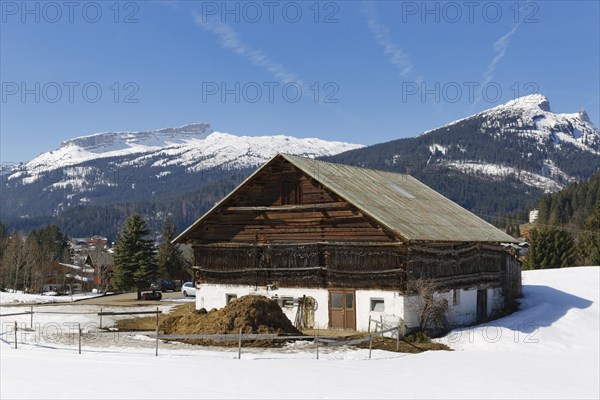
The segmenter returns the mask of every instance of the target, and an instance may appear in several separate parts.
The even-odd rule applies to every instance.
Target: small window
[[[354,293],[346,293],[346,308],[349,309],[354,309]]]
[[[460,301],[460,289],[454,289],[453,292],[453,305],[459,305]]]
[[[331,308],[334,309],[343,309],[343,297],[342,293],[336,292],[332,293],[331,294]]]
[[[226,294],[226,305],[228,305],[228,304],[236,299],[237,299],[237,294]]]
[[[299,181],[285,181],[281,183],[281,205],[296,205],[301,204],[301,186]]]
[[[385,310],[384,300],[382,299],[371,299],[370,302],[370,310],[373,312],[384,312]]]
[[[280,303],[282,308],[292,308],[294,305],[294,298],[292,297],[281,297],[280,299]]]

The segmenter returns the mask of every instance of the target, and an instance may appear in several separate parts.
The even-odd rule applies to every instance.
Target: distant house
[[[55,261],[50,263],[46,270],[47,274],[46,281],[43,285],[43,292],[69,293],[77,293],[91,291],[93,283],[93,269],[88,267],[58,262]]]
[[[506,302],[519,294],[521,285],[520,266],[513,256],[506,252],[501,243],[514,243],[514,239],[410,176],[329,163],[280,153],[265,164],[175,239],[174,243],[190,243],[193,247],[197,288],[196,307],[209,309],[222,307],[237,297],[249,294],[261,294],[278,300],[287,316],[298,325],[367,330],[370,318],[413,327],[419,326],[421,296],[412,289],[412,283],[426,281],[435,283],[435,298],[448,304],[447,320],[450,325],[463,325],[486,319],[502,309]]]
[[[529,212],[529,223],[532,224],[536,222],[539,216],[539,211],[538,209],[534,209]]]
[[[113,258],[113,254],[107,251],[89,251],[86,256],[84,264],[93,270],[93,280],[94,288],[101,292],[105,292],[111,289],[111,281],[114,265]]]

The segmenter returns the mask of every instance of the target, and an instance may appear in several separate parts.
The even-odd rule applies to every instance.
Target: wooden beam
[[[266,211],[290,211],[325,210],[344,209],[348,207],[348,202],[336,202],[334,203],[308,204],[298,205],[276,206],[248,206],[228,207],[227,211],[249,212]]]

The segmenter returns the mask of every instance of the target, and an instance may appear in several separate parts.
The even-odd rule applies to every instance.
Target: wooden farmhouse
[[[362,330],[367,330],[370,317],[391,324],[403,323],[409,328],[418,326],[421,300],[412,283],[425,282],[435,284],[435,299],[444,299],[448,307],[446,318],[451,326],[465,325],[491,317],[521,292],[520,264],[500,245],[514,239],[410,176],[318,161],[279,153],[259,169],[173,241],[193,245],[197,291],[196,308],[222,308],[230,301],[243,295],[258,294],[277,299],[288,317],[299,325]]]
[[[47,268],[46,279],[42,287],[43,292],[72,293],[80,293],[86,291],[91,291],[94,271],[92,268],[85,266],[83,267],[76,265],[51,261]]]

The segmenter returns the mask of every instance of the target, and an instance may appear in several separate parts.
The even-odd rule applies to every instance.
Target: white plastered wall
[[[226,305],[227,295],[234,295],[240,297],[252,294],[275,298],[291,297],[295,299],[305,296],[314,298],[318,304],[314,317],[315,327],[322,328],[327,328],[329,324],[329,293],[327,289],[291,288],[277,288],[270,290],[265,286],[258,287],[245,285],[209,284],[201,284],[196,295],[196,309],[204,308],[208,310],[215,308],[219,309]],[[405,297],[394,291],[372,290],[356,290],[356,327],[358,331],[367,331],[369,327],[369,318],[380,320],[389,325],[397,325],[402,319],[407,328],[415,328],[419,326],[418,317],[420,300],[415,296]],[[450,291],[436,294],[436,298],[442,298],[447,300],[449,305],[448,320],[452,327],[460,326],[474,323],[476,319],[477,303],[477,288],[467,290],[459,289],[456,305],[454,301],[454,292]],[[501,309],[503,305],[503,298],[499,289],[488,289],[488,317]],[[282,307],[283,311],[293,324],[297,313],[297,304],[291,307]],[[371,300],[383,300],[384,304],[383,311],[371,311]]]
[[[475,323],[477,319],[477,288],[471,289],[457,289],[456,303],[455,301],[454,290],[435,294],[435,299],[445,299],[448,303],[449,307],[447,316],[450,327],[455,327],[467,325]],[[404,316],[406,327],[415,328],[419,326],[419,311],[421,301],[415,296],[410,296],[405,298],[405,305]],[[492,316],[503,308],[504,302],[500,289],[496,288],[487,288],[487,313],[488,317]]]
[[[269,290],[264,286],[259,287],[246,285],[206,284],[201,284],[196,295],[196,309],[204,308],[209,311],[213,308],[223,308],[226,304],[227,295],[233,294],[239,298],[246,295],[261,295],[269,298],[280,297],[278,298],[287,297],[299,298],[303,296],[311,297],[315,299],[317,303],[314,317],[315,327],[324,328],[328,327],[328,291],[324,289],[294,288],[277,288],[274,290]],[[296,303],[293,307],[281,307],[284,313],[292,323],[296,320],[297,308]]]

